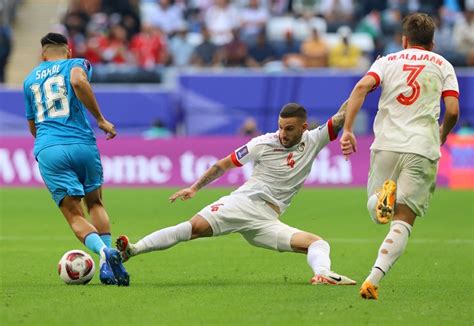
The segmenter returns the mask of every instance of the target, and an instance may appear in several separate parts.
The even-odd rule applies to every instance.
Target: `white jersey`
[[[234,151],[231,155],[233,163],[237,166],[241,166],[252,161],[254,162],[253,172],[249,180],[232,193],[239,194],[243,194],[251,198],[259,198],[278,206],[282,214],[289,205],[292,198],[302,186],[310,172],[314,159],[322,148],[337,137],[332,126],[331,118],[325,125],[310,131],[304,131],[300,142],[291,148],[286,148],[280,143],[279,136],[279,132],[265,134],[254,138],[245,145]]]
[[[370,149],[419,154],[432,160],[437,160],[440,156],[440,144],[438,119],[440,114],[440,97],[451,96],[459,97],[458,83],[453,66],[448,61],[438,54],[417,47],[413,47],[383,57],[375,61],[367,74],[373,76],[376,80],[376,87],[383,86],[377,113],[374,123],[375,140]]]

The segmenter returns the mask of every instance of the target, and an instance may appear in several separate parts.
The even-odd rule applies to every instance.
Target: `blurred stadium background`
[[[162,325],[315,325],[397,324],[406,325],[471,325],[473,318],[473,261],[474,137],[474,0],[175,0],[0,0],[0,298],[0,320],[3,325],[60,325],[67,324]],[[66,250],[82,247],[69,231],[42,182],[32,152],[33,143],[24,114],[22,82],[28,72],[40,62],[40,38],[51,30],[67,34],[75,56],[88,58],[93,64],[93,86],[104,115],[117,126],[119,137],[107,142],[97,129],[106,185],[105,200],[112,222],[114,236],[126,232],[134,240],[156,229],[178,223],[243,182],[251,172],[248,166],[230,171],[213,185],[225,188],[207,189],[190,202],[169,205],[167,198],[176,188],[192,182],[217,160],[256,135],[276,130],[278,111],[287,102],[299,102],[308,109],[312,128],[326,121],[349,95],[351,89],[379,54],[400,50],[400,21],[406,14],[419,10],[431,14],[438,24],[435,49],[455,65],[460,85],[461,122],[442,150],[438,187],[427,217],[419,220],[405,255],[385,281],[379,302],[366,302],[358,299],[358,287],[345,288],[311,287],[306,283],[311,273],[301,255],[284,255],[251,247],[237,235],[201,241],[141,257],[126,264],[133,280],[130,289],[99,286],[97,278],[86,287],[66,287],[57,276],[57,261]],[[286,223],[328,238],[335,269],[360,281],[365,277],[387,228],[370,223],[365,207],[365,194],[373,123],[380,89],[369,95],[356,123],[360,151],[346,162],[335,141],[319,153],[306,185],[282,219]]]
[[[437,21],[436,50],[456,66],[461,91],[461,120],[454,135],[443,149],[439,184],[455,187],[474,187],[474,147],[472,139],[474,114],[474,0],[468,0],[205,0],[2,0],[1,5],[0,62],[0,164],[0,186],[39,186],[41,182],[31,150],[32,144],[25,122],[21,85],[24,77],[40,60],[40,38],[49,31],[61,32],[68,36],[75,57],[86,57],[94,66],[93,84],[104,115],[117,126],[120,137],[106,145],[99,135],[107,184],[130,186],[179,186],[191,182],[220,156],[226,154],[251,136],[275,130],[279,110],[286,102],[299,102],[308,108],[312,128],[324,122],[348,96],[353,86],[377,56],[401,49],[400,22],[406,14],[416,11],[428,12]],[[370,95],[357,122],[357,132],[361,137],[362,151],[350,163],[343,160],[335,143],[322,152],[307,184],[317,186],[364,186],[368,164],[368,147],[371,141],[371,127],[377,108],[379,90]],[[250,171],[244,169],[223,179],[218,185],[235,185],[241,183]]]

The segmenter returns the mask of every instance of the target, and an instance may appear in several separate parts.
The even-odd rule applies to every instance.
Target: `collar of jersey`
[[[426,51],[430,51],[422,47],[418,46],[411,46],[408,48],[406,49],[416,49]]]

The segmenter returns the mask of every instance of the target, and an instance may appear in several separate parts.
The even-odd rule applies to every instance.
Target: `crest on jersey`
[[[303,152],[305,148],[305,142],[300,143],[297,147],[297,151],[299,152]]]
[[[90,71],[91,67],[91,65],[89,61],[84,59],[83,62],[83,64],[87,71]]]
[[[249,151],[247,146],[245,146],[243,147],[238,150],[237,149],[236,155],[239,160],[246,156],[248,153],[249,155]]]

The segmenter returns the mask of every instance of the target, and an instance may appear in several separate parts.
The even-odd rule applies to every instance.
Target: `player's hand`
[[[442,135],[444,134],[443,130],[443,126],[442,124],[439,128],[440,143],[441,147],[445,143],[447,139],[447,135]]]
[[[357,142],[355,136],[352,132],[346,131],[344,131],[343,134],[340,139],[340,143],[341,149],[347,160],[351,154],[357,151]]]
[[[185,200],[190,199],[194,197],[197,191],[194,188],[190,187],[178,191],[168,198],[172,204],[178,198],[184,201]]]
[[[100,129],[104,131],[106,134],[106,139],[108,140],[114,138],[117,134],[113,124],[108,121],[104,119],[105,120],[98,121],[98,125]]]

